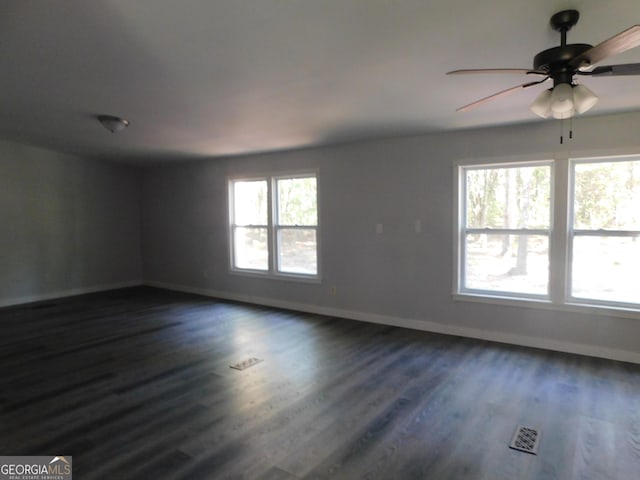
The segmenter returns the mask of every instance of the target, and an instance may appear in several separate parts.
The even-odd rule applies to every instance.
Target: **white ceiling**
[[[640,21],[640,3],[636,0],[183,0],[1,0],[0,11],[0,137],[83,155],[137,162],[222,156],[345,142],[376,137],[412,134],[537,120],[527,107],[543,86],[524,90],[466,113],[455,113],[456,107],[530,79],[517,75],[445,76],[445,72],[458,68],[503,67],[531,67],[535,53],[559,44],[559,35],[549,27],[549,16],[562,9],[575,8],[581,12],[580,22],[569,34],[569,43],[595,44]],[[590,115],[640,109],[640,77],[600,77],[583,81],[602,98]],[[130,120],[131,126],[123,133],[111,134],[94,119],[97,114],[119,115]],[[608,60],[602,64],[640,62],[640,47]]]

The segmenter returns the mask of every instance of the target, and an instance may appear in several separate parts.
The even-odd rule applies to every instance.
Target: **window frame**
[[[263,275],[269,272],[270,268],[270,262],[269,253],[271,249],[270,243],[271,239],[270,225],[271,223],[271,198],[269,190],[269,182],[267,177],[261,176],[252,177],[232,178],[228,180],[228,210],[229,230],[230,264],[232,270],[255,274],[256,275]],[[267,185],[267,225],[258,224],[240,225],[236,224],[235,197],[235,182],[257,182],[259,181],[266,181]],[[238,227],[241,228],[266,228],[267,232],[267,269],[243,268],[235,266],[235,234]]]
[[[504,158],[464,159],[454,163],[454,244],[453,267],[453,288],[452,295],[455,300],[565,311],[599,315],[606,314],[618,317],[640,319],[640,303],[630,303],[575,297],[571,295],[572,258],[575,172],[574,165],[581,163],[628,161],[640,161],[640,154],[623,151],[609,156],[569,155],[558,154],[545,159],[538,156],[519,156]],[[551,210],[549,244],[549,270],[548,297],[489,290],[468,289],[464,288],[464,261],[462,245],[465,238],[462,226],[466,220],[465,176],[463,172],[467,169],[498,168],[510,165],[521,166],[545,163],[551,164]]]
[[[569,213],[567,225],[567,267],[566,298],[568,303],[586,304],[607,307],[640,310],[640,302],[633,303],[582,297],[573,295],[573,265],[574,241],[576,237],[607,237],[640,238],[640,230],[600,229],[575,229],[575,222],[576,165],[583,164],[610,163],[620,163],[632,161],[640,161],[640,156],[587,157],[583,158],[570,158],[569,163],[570,172],[569,193]]]
[[[539,294],[472,288],[466,287],[466,254],[467,236],[475,234],[500,235],[529,235],[546,236],[548,240],[549,260],[549,267],[551,263],[551,239],[553,228],[554,169],[552,160],[538,160],[532,161],[490,163],[459,165],[458,170],[458,208],[459,212],[457,234],[458,257],[456,293],[501,298],[510,298],[536,300],[549,300],[551,287],[550,271],[547,280],[547,294]],[[475,170],[538,167],[536,166],[548,166],[550,174],[550,196],[549,225],[548,229],[514,228],[467,227],[467,171]]]
[[[319,277],[319,220],[318,201],[319,197],[318,192],[318,178],[317,174],[311,175],[307,173],[298,173],[296,174],[273,175],[272,180],[272,185],[273,193],[271,196],[273,205],[272,210],[272,242],[274,246],[273,270],[279,275],[290,276]],[[280,207],[279,202],[279,189],[278,182],[282,180],[298,179],[315,178],[316,188],[316,225],[302,225],[298,224],[292,225],[281,224],[279,220]],[[316,274],[308,274],[283,271],[280,264],[280,256],[281,248],[279,242],[279,232],[286,230],[309,230],[311,229],[315,230],[316,246]]]
[[[300,171],[241,176],[243,175],[227,177],[228,203],[228,216],[229,268],[231,273],[247,276],[304,282],[317,283],[321,281],[320,201],[319,170],[302,170]],[[261,228],[266,226],[258,225],[244,225],[240,226],[235,224],[235,215],[234,194],[236,182],[250,182],[253,181],[267,181],[267,246],[268,268],[264,270],[260,269],[242,268],[235,265],[235,232],[238,227],[252,227]],[[285,179],[294,179],[296,178],[315,178],[316,186],[316,225],[302,226],[284,226],[278,224],[278,192],[277,181]],[[316,235],[316,274],[310,274],[295,272],[288,272],[280,270],[279,261],[279,248],[277,235],[280,230],[298,228],[315,229]]]

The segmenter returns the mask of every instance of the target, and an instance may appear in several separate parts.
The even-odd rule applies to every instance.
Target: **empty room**
[[[596,1],[344,0],[2,0],[0,12],[0,479],[347,479],[523,480],[640,478],[640,10],[637,0]]]

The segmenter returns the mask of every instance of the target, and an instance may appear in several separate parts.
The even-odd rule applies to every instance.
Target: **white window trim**
[[[234,265],[235,251],[235,231],[236,227],[235,220],[235,210],[234,199],[235,187],[230,187],[236,182],[267,181],[268,188],[269,177],[266,175],[259,176],[233,177],[227,178],[227,184],[228,202],[227,209],[228,229],[227,236],[229,244],[228,253],[229,251],[229,267],[232,272],[241,272],[248,275],[258,277],[263,277],[269,275],[270,265],[267,270],[243,268],[239,268]],[[269,262],[270,264],[271,241],[270,229],[271,221],[271,195],[267,194],[267,199],[267,225],[249,225],[248,227],[267,228],[267,247],[269,254]]]
[[[229,256],[228,261],[230,273],[248,277],[292,281],[300,283],[321,283],[321,243],[320,180],[319,169],[312,170],[301,170],[278,173],[270,173],[245,175],[236,175],[227,177],[227,186],[228,200],[227,209],[228,223],[227,227],[228,251]],[[277,207],[277,200],[275,190],[275,181],[283,179],[316,177],[316,204],[317,222],[315,226],[300,226],[300,228],[316,228],[316,274],[306,274],[278,271],[277,247],[276,246],[278,228],[296,228],[292,226],[281,227],[276,225]],[[234,266],[234,236],[235,226],[233,217],[235,213],[233,202],[234,191],[231,185],[239,181],[266,181],[268,188],[268,219],[267,232],[268,270],[241,268]],[[259,224],[255,227],[264,227]]]
[[[465,264],[462,260],[466,253],[466,235],[470,233],[504,234],[523,235],[528,234],[546,236],[550,246],[553,227],[553,211],[549,211],[549,229],[508,228],[466,228],[467,213],[466,208],[466,172],[470,170],[477,170],[489,168],[513,168],[543,166],[550,166],[551,205],[553,205],[553,162],[549,160],[537,160],[539,161],[511,162],[476,165],[459,165],[457,174],[459,178],[458,207],[459,212],[456,243],[458,251],[457,288],[456,293],[487,296],[498,296],[502,298],[519,298],[537,300],[543,300],[550,299],[550,291],[545,294],[532,294],[492,290],[474,289],[463,286],[463,281],[466,277]]]
[[[559,154],[546,156],[515,156],[504,158],[461,159],[453,164],[454,216],[454,242],[452,298],[457,301],[473,302],[596,315],[606,315],[616,317],[640,319],[640,305],[570,297],[570,280],[571,256],[570,250],[573,207],[570,203],[573,197],[573,180],[572,169],[574,164],[578,163],[622,161],[640,158],[639,154],[621,150],[618,154],[592,156],[586,155],[565,155]],[[464,170],[470,168],[526,165],[551,163],[551,220],[549,236],[549,294],[548,298],[523,294],[515,294],[491,291],[467,290],[462,288],[464,270],[462,244],[463,233],[462,228],[465,213],[462,207],[467,201],[462,197],[464,193]]]
[[[640,230],[610,230],[574,229],[574,222],[575,216],[574,205],[569,205],[569,211],[567,239],[567,254],[568,258],[567,267],[567,273],[572,264],[573,252],[573,241],[574,237],[587,236],[625,237],[627,238],[640,237]],[[575,165],[580,164],[609,163],[618,162],[623,162],[631,160],[640,161],[640,156],[636,155],[634,156],[624,156],[571,158],[568,163],[571,176],[571,182],[568,186],[570,194],[568,199],[573,199],[575,192]],[[636,310],[640,310],[640,305],[624,302],[618,302],[572,296],[571,292],[572,288],[571,282],[571,278],[568,278],[566,287],[567,297],[567,303],[578,304],[586,304],[596,306],[601,306],[605,308],[612,306],[624,309]]]

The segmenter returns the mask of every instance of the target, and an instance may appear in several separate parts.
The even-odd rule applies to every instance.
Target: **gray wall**
[[[452,297],[454,212],[453,183],[455,162],[470,158],[550,158],[554,156],[587,155],[640,152],[639,136],[640,114],[578,119],[573,122],[574,140],[559,145],[560,122],[553,121],[516,126],[385,140],[340,146],[149,168],[144,171],[142,191],[142,240],[144,278],[152,284],[208,294],[361,319],[640,362],[640,317],[631,318],[458,301]],[[229,175],[278,172],[308,168],[319,168],[323,281],[319,284],[255,278],[229,273],[227,226],[227,179]],[[423,233],[415,233],[414,220],[422,221]],[[383,223],[384,234],[376,235],[375,224]],[[337,286],[337,295],[328,294],[331,285]]]
[[[38,148],[0,141],[0,305],[7,305],[139,283],[141,278],[139,184],[139,175],[136,168],[82,159]]]

